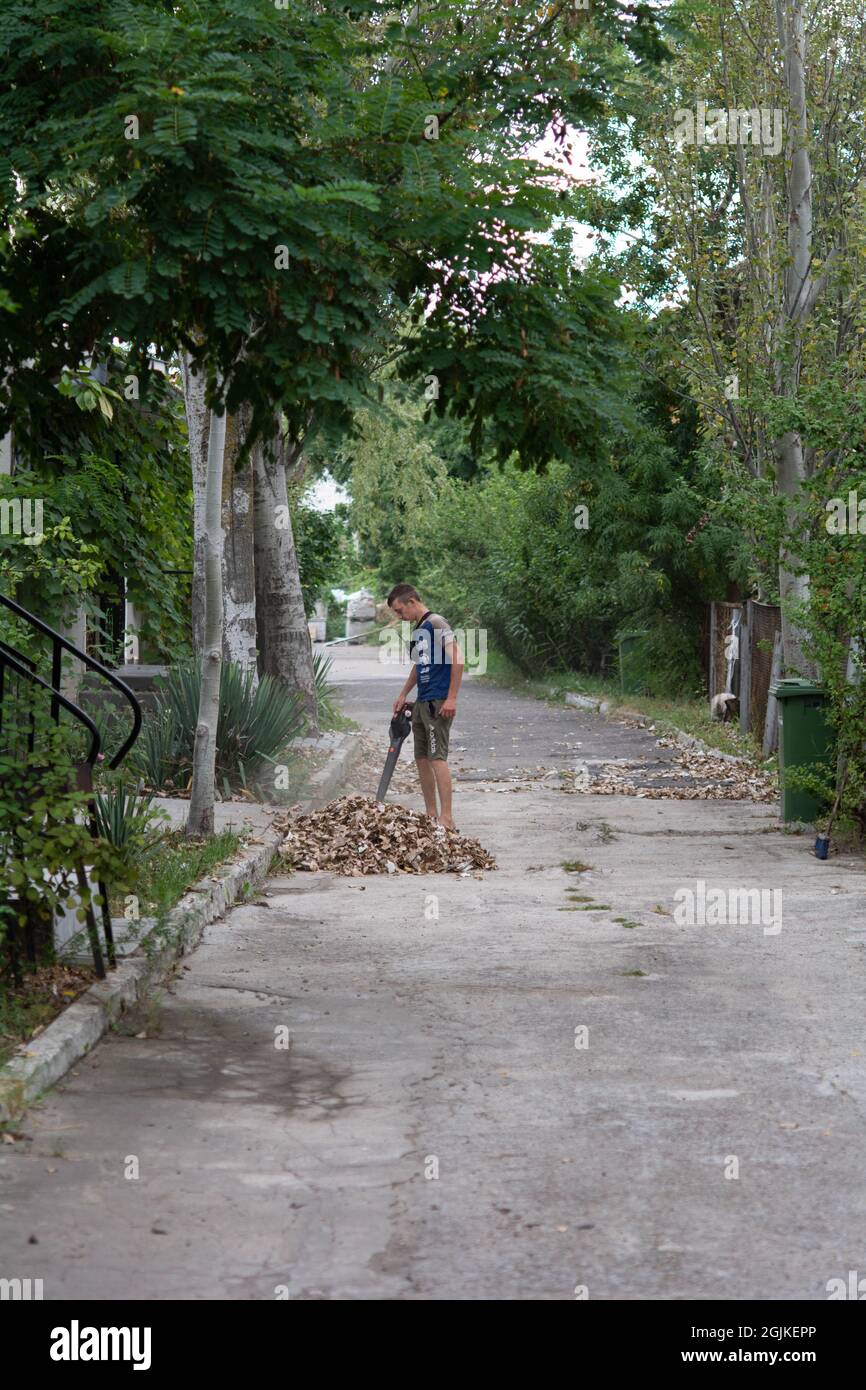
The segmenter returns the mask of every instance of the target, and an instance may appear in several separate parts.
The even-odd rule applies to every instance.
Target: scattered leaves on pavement
[[[634,770],[613,764],[605,764],[591,781],[570,782],[565,789],[590,795],[628,795],[649,799],[663,799],[750,800],[754,802],[773,802],[779,797],[776,775],[747,762],[737,762],[705,752],[692,750],[679,753],[670,763],[655,769],[644,767]],[[673,785],[652,785],[659,780]],[[568,784],[568,772],[562,775]]]

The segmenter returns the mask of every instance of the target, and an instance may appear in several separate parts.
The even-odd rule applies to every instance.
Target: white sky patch
[[[303,499],[304,505],[313,510],[320,512],[333,512],[338,503],[347,503],[351,500],[350,494],[326,472],[304,494]]]

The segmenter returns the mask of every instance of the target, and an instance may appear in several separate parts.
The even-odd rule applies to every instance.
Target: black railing
[[[121,692],[130,704],[133,715],[133,728],[127,739],[107,765],[112,770],[116,769],[133,746],[139,734],[142,721],[142,710],[139,702],[131,689],[118,677],[99,661],[77,647],[69,640],[17,603],[0,592],[0,602],[30,626],[52,639],[52,667],[51,684],[53,695],[51,706],[51,715],[56,722],[59,717],[59,692],[62,679],[62,655],[64,650],[82,662],[91,670],[95,671]]]
[[[36,661],[0,639],[0,737],[3,729],[3,708],[6,691],[6,671],[12,672],[32,686],[42,688],[49,697],[51,719],[59,725],[61,708],[65,710],[90,733],[90,745],[86,757],[76,765],[76,781],[78,788],[88,793],[88,827],[92,838],[98,838],[96,806],[93,796],[93,771],[100,752],[101,738],[94,720],[77,704],[62,693],[62,658],[64,650],[102,677],[123,695],[130,704],[133,720],[132,731],[108,763],[108,769],[116,769],[135,743],[141,728],[142,712],[140,703],[130,688],[105,666],[13,600],[0,593],[0,602],[28,626],[51,639],[51,677],[50,682],[38,674]],[[82,860],[73,865],[85,900],[86,926],[97,976],[104,979],[106,972],[95,916],[89,895],[86,868]],[[103,928],[109,967],[117,965],[107,886],[100,878],[98,886],[102,902]],[[35,718],[31,705],[27,741],[29,753],[33,753],[35,742]],[[33,937],[27,935],[25,942],[28,955],[33,959],[35,952]],[[13,969],[17,968],[17,945],[13,943]]]
[[[36,663],[0,639],[0,733],[2,733],[2,699],[4,688],[4,672],[7,667],[50,693],[52,713],[57,709],[57,723],[60,706],[66,709],[86,727],[91,735],[91,745],[85,763],[92,772],[100,751],[101,740],[97,726],[88,714],[36,673]],[[35,740],[35,722],[31,709],[30,716],[30,731],[28,735],[28,751],[33,753]]]

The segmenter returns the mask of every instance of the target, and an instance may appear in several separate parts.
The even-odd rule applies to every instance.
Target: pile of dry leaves
[[[455,872],[466,875],[475,870],[496,868],[495,860],[477,841],[447,830],[425,815],[392,803],[381,803],[363,795],[344,796],[330,803],[320,811],[295,817],[285,823],[286,831],[279,852],[282,859],[295,870],[325,870],[342,875]]]

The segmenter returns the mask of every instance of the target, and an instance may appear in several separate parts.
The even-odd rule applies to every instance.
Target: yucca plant
[[[319,720],[321,725],[326,726],[334,722],[339,712],[334,699],[335,688],[329,677],[333,661],[332,656],[321,653],[313,653],[313,665]]]
[[[182,730],[174,710],[169,704],[157,708],[155,712],[145,715],[139,737],[128,757],[127,764],[131,771],[150,787],[161,790],[178,785],[185,766],[187,770],[183,782],[188,779],[189,750],[185,746]]]
[[[265,762],[303,731],[305,720],[300,697],[287,691],[267,674],[256,681],[255,673],[234,663],[222,663],[220,690],[220,711],[217,731],[216,778],[218,785],[231,789],[247,785]],[[151,785],[163,785],[169,776],[177,784],[185,784],[191,775],[195,730],[198,718],[201,677],[200,663],[176,666],[159,684],[156,715],[148,732],[140,760],[136,762]],[[161,775],[154,777],[159,762]]]
[[[129,865],[151,852],[167,833],[165,812],[153,808],[153,794],[129,786],[121,779],[94,794],[95,817],[99,835],[118,850]]]

